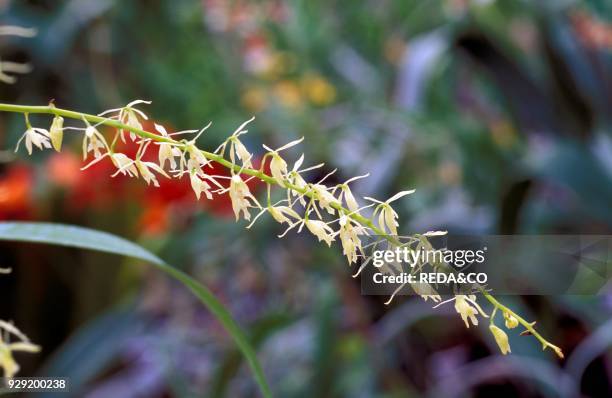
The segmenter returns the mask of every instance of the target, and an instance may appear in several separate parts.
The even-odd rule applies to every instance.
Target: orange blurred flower
[[[144,203],[145,207],[143,212],[140,217],[139,226],[140,226],[139,230],[148,235],[158,235],[167,231],[169,226],[169,207],[167,202],[163,202],[160,200],[153,200]]]
[[[32,202],[32,196],[33,174],[32,169],[26,166],[20,165],[14,165],[3,174],[0,174],[0,219],[18,219],[29,218]]]
[[[79,181],[83,174],[80,168],[82,163],[78,156],[73,153],[65,150],[64,152],[54,153],[48,158],[47,169],[49,179],[58,186],[69,188],[75,186]]]

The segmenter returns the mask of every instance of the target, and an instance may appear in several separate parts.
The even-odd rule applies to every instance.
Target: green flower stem
[[[124,124],[119,121],[98,116],[58,108],[53,105],[45,106],[30,106],[7,104],[0,103],[0,111],[27,114],[45,114],[56,115],[77,120],[86,120],[90,122],[129,131],[143,138],[147,138],[159,142],[166,142],[179,147],[185,147],[185,143],[170,138],[155,134]],[[276,179],[260,170],[244,168],[225,159],[221,155],[201,150],[202,154],[208,159],[214,161],[235,172],[253,176],[268,184],[277,184]],[[558,355],[562,356],[560,349],[547,341],[536,331],[533,325],[494,298],[491,294],[481,289],[482,294],[495,308],[513,315],[525,328],[543,344],[544,348],[551,347]],[[389,235],[374,224],[372,220],[350,210],[337,203],[331,203],[330,206],[359,223],[366,226],[378,235],[384,238],[393,244],[399,244],[396,238]],[[303,195],[313,200],[317,200],[315,192],[307,188],[300,188],[285,179],[282,186]]]
[[[561,349],[547,341],[541,334],[537,332],[533,326],[535,322],[530,323],[523,318],[515,312],[510,309],[506,306],[502,304],[489,293],[482,289],[481,288],[481,293],[488,301],[494,305],[494,312],[498,309],[502,311],[502,313],[508,313],[515,317],[522,326],[524,326],[527,331],[541,342],[543,346],[543,349],[549,347],[554,350],[556,354],[562,358],[563,356]]]

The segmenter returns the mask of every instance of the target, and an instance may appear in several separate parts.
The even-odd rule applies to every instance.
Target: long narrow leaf
[[[149,262],[153,264],[190,289],[213,314],[223,326],[233,339],[249,364],[262,394],[266,398],[271,397],[271,393],[261,367],[256,357],[255,351],[251,346],[245,334],[233,319],[228,311],[212,292],[203,285],[183,272],[167,264],[162,260],[142,247],[114,235],[107,233],[81,227],[58,224],[46,223],[18,222],[0,222],[0,240],[43,243],[87,249],[133,257]]]

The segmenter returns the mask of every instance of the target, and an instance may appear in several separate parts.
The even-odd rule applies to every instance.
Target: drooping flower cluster
[[[1,320],[0,321],[0,369],[2,369],[4,377],[9,378],[14,377],[19,370],[19,366],[13,356],[13,352],[24,352],[35,353],[40,351],[40,347],[30,342],[27,336],[24,334],[11,323]],[[11,269],[0,268],[0,274],[7,274],[11,272]]]
[[[352,191],[349,184],[368,175],[351,178],[342,184],[330,185],[324,183],[336,170],[315,182],[307,182],[304,174],[323,165],[321,164],[302,169],[304,155],[300,156],[290,169],[284,153],[302,142],[302,137],[274,150],[264,145],[265,153],[258,169],[254,168],[253,155],[240,139],[247,132],[246,127],[253,119],[246,121],[212,153],[197,148],[197,139],[206,131],[210,123],[199,131],[191,130],[169,134],[163,126],[154,123],[155,132],[144,131],[141,120],[148,117],[134,106],[150,102],[137,100],[121,108],[108,110],[96,116],[82,114],[83,128],[63,127],[63,116],[73,117],[71,113],[59,110],[51,105],[46,113],[55,115],[50,130],[31,127],[26,115],[26,131],[20,140],[24,140],[29,154],[34,147],[60,150],[64,129],[82,131],[82,149],[84,159],[93,158],[83,170],[108,157],[117,170],[113,175],[121,174],[136,178],[140,177],[148,184],[159,186],[158,177],[179,178],[187,173],[196,198],[213,199],[215,195],[228,193],[236,219],[250,220],[249,229],[264,213],[269,213],[275,221],[287,227],[280,237],[295,229],[298,233],[305,230],[329,246],[338,239],[349,264],[362,263],[355,276],[368,264],[369,259],[364,250],[364,238],[371,235],[379,237],[391,248],[402,245],[397,238],[399,225],[397,213],[391,204],[407,195],[412,194],[414,190],[402,191],[383,201],[368,197],[363,198],[369,203],[363,207]],[[467,327],[478,324],[478,316],[489,317],[476,301],[476,295],[458,294],[445,302],[431,285],[421,283],[409,286],[423,298],[442,304],[455,300],[455,308]],[[267,199],[264,207],[251,192],[248,183],[253,177],[267,183]],[[125,141],[127,131],[131,140],[138,145],[138,151],[133,158],[114,149],[118,139]],[[412,238],[410,244],[416,245],[412,250],[430,246],[426,238],[446,233],[442,231],[432,231]],[[496,326],[490,329],[502,352],[510,352],[506,334]],[[98,129],[101,124],[117,128],[110,145]],[[520,320],[504,306],[504,317],[508,328],[516,327]],[[209,173],[214,163],[227,167],[231,173],[229,177]],[[158,146],[157,162],[145,161],[143,157],[152,146]],[[561,355],[561,351],[537,334],[533,333],[543,344]],[[285,191],[281,200],[273,201],[272,188]],[[195,134],[192,139],[174,140],[174,135]],[[363,216],[362,212],[374,206],[372,219]],[[496,310],[503,307],[483,291]],[[534,331],[533,326],[521,319],[520,323],[529,331]],[[251,213],[253,209],[260,210],[253,218]],[[401,290],[401,285],[387,303]],[[263,172],[267,165],[270,175]],[[427,262],[418,266],[425,267]]]
[[[0,367],[3,371],[4,377],[9,378],[13,377],[19,370],[19,366],[13,356],[13,352],[23,352],[36,353],[40,351],[40,347],[30,342],[27,336],[25,335],[11,323],[0,320]],[[10,341],[16,339],[16,341]]]

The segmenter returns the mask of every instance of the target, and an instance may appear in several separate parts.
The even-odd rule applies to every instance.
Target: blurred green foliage
[[[435,229],[475,233],[609,233],[612,225],[612,147],[610,110],[612,106],[612,4],[608,1],[416,1],[249,1],[188,0],[112,1],[76,0],[68,1],[14,1],[3,8],[2,22],[39,28],[38,38],[3,43],[1,56],[29,60],[36,69],[12,87],[2,87],[2,102],[45,103],[53,97],[60,106],[94,113],[139,98],[154,100],[146,113],[176,129],[198,128],[213,120],[213,127],[200,139],[202,147],[212,148],[254,113],[257,117],[246,142],[253,148],[306,136],[303,150],[311,163],[327,162],[320,176],[339,167],[338,179],[369,172],[373,175],[355,189],[361,194],[383,198],[390,193],[414,187],[418,192],[398,207],[406,233]],[[330,396],[397,397],[434,395],[459,378],[474,396],[559,396],[566,387],[534,372],[535,382],[519,371],[544,357],[535,343],[511,336],[516,362],[493,356],[495,344],[477,331],[465,331],[459,320],[446,317],[446,311],[407,299],[389,310],[375,297],[363,297],[338,253],[296,236],[279,242],[277,226],[267,220],[247,234],[214,205],[186,212],[186,206],[162,203],[161,211],[171,220],[153,234],[141,231],[142,198],[132,192],[106,207],[87,207],[76,215],[63,207],[67,193],[43,181],[48,159],[39,155],[36,185],[40,205],[36,216],[51,220],[79,223],[135,238],[170,262],[186,268],[220,294],[252,335],[278,397]],[[97,358],[106,360],[82,384],[92,392],[121,394],[131,387],[147,395],[169,390],[174,395],[253,396],[255,389],[230,343],[178,288],[147,273],[92,271],[77,276],[89,282],[90,292],[79,292],[68,277],[65,284],[74,296],[57,301],[78,303],[83,294],[95,303],[73,304],[54,339],[45,346],[56,347],[74,327],[105,308],[126,300],[136,303],[127,311],[143,321],[142,329],[112,336],[115,356],[100,356],[92,343],[75,359],[73,351],[89,333],[91,341],[100,338],[94,324],[56,353],[55,363],[69,357],[77,364]],[[536,319],[569,354],[569,364],[579,363],[588,341],[611,314],[609,291],[595,298],[515,298],[513,307]],[[609,357],[602,351],[580,376],[564,363],[536,363],[559,380],[568,376],[584,396],[609,396],[610,384],[605,369]],[[24,256],[23,249],[12,256],[53,267],[49,278],[72,272],[69,262],[104,263],[100,258],[62,254],[60,264]],[[12,146],[21,133],[21,120],[12,119],[3,124],[3,145]],[[502,374],[471,387],[465,375],[498,368]],[[22,307],[24,314],[36,314],[41,301],[21,299]],[[28,277],[20,276],[12,292],[27,288]],[[24,276],[37,272],[32,264],[25,267]]]

